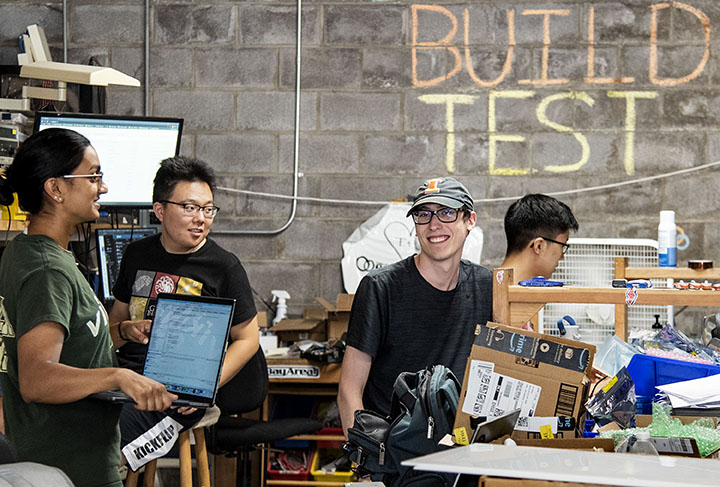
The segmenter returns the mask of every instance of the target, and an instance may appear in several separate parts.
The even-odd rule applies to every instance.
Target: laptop
[[[165,385],[166,389],[179,397],[172,405],[205,408],[213,406],[215,402],[226,346],[233,317],[235,303],[234,299],[166,293],[159,293],[157,299],[142,374]],[[116,402],[135,402],[122,391],[106,391],[89,396],[94,398]]]
[[[505,413],[498,417],[491,418],[481,423],[474,427],[474,432],[470,443],[489,443],[501,437],[512,433],[520,415],[521,409],[515,409]]]

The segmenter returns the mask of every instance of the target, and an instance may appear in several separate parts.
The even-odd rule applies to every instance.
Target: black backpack
[[[355,411],[355,421],[353,427],[349,428],[347,448],[351,459],[357,465],[356,470],[360,476],[370,475],[373,480],[382,480],[387,487],[413,486],[422,487],[449,487],[455,479],[455,474],[420,473],[401,465],[402,461],[441,450],[438,443],[445,435],[451,433],[459,399],[460,384],[451,370],[442,365],[436,365],[414,373],[402,372],[394,383],[390,417],[385,417],[368,409]]]

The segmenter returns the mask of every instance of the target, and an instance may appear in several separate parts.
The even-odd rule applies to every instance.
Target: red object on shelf
[[[290,450],[285,452],[279,452],[271,451],[268,457],[267,471],[269,479],[276,480],[310,480],[310,471],[315,451],[305,450],[306,460],[303,470],[284,470],[277,468],[273,468],[274,461],[277,455],[292,453]]]
[[[319,450],[320,448],[337,449],[342,448],[344,440],[316,440],[316,446]],[[334,435],[342,436],[343,432],[342,427],[324,427],[318,431],[316,435]]]

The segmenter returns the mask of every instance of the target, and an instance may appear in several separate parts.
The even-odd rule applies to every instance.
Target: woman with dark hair
[[[26,234],[20,234],[8,244],[0,262],[0,319],[3,325],[1,374],[7,433],[17,449],[21,461],[33,461],[61,468],[77,486],[121,486],[118,470],[120,459],[118,419],[121,408],[112,403],[88,398],[91,393],[119,388],[135,400],[139,409],[160,410],[168,408],[175,396],[168,393],[163,385],[124,368],[117,368],[105,310],[78,269],[68,246],[77,225],[99,218],[99,197],[107,191],[96,152],[85,137],[73,131],[62,129],[47,129],[30,137],[22,144],[4,178],[0,178],[0,204],[9,204],[17,192],[20,207],[31,214]]]

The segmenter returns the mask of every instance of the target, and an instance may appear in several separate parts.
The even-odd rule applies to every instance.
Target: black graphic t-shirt
[[[236,256],[223,249],[210,238],[197,252],[189,254],[173,254],[166,252],[160,241],[160,233],[134,242],[128,245],[122,260],[117,281],[113,290],[114,297],[122,302],[129,303],[130,320],[152,319],[158,293],[173,293],[234,298],[236,302],[233,324],[241,323],[253,317],[256,311],[249,282],[245,270]],[[118,358],[121,366],[141,372],[146,345],[130,342],[119,349]]]
[[[347,335],[347,344],[369,355],[373,359],[363,397],[363,407],[389,415],[394,381],[401,372],[415,372],[431,365],[442,364],[449,367],[461,381],[473,341],[475,327],[492,319],[492,276],[488,269],[465,260],[461,260],[457,287],[453,290],[443,291],[436,289],[421,276],[412,256],[398,262],[370,272],[362,280],[354,297]]]

